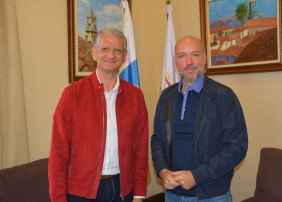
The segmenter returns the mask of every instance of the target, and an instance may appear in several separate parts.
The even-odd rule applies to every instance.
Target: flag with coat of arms
[[[167,30],[166,37],[164,54],[162,70],[161,90],[161,91],[179,81],[177,71],[174,64],[174,52],[175,38],[173,22],[172,13],[172,9],[170,4],[167,4],[166,9],[168,15],[167,26]]]

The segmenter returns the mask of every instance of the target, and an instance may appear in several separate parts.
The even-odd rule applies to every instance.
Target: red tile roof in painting
[[[224,51],[224,55],[237,57],[242,51],[244,48],[243,46],[239,46],[233,45],[235,46],[232,46]]]
[[[240,27],[234,27],[232,31],[230,32],[233,33],[241,33],[242,32],[242,28]]]
[[[78,52],[79,59],[83,59],[81,60],[90,62],[92,60],[86,52],[88,50],[93,48],[91,47],[93,47],[91,43],[90,43],[86,40],[82,38],[82,37],[78,35],[78,50],[79,54]]]
[[[248,35],[244,37],[244,41],[251,41],[258,36],[255,35],[257,34],[252,34]]]
[[[92,59],[90,57],[87,53],[87,51],[92,50],[93,45],[86,40],[80,36],[78,34],[78,63],[79,67],[78,67],[80,71],[84,71],[88,72],[89,71],[93,71],[95,66],[95,61]]]
[[[223,52],[218,49],[213,49],[209,52],[211,52],[211,56],[213,57],[219,55],[220,52]]]
[[[224,42],[229,42],[235,40],[233,38],[227,37],[223,37],[220,39],[220,43],[219,50],[224,44]]]
[[[240,46],[234,45],[232,46],[227,49],[223,51],[219,50],[212,50],[211,52],[211,56],[226,56],[237,57],[239,54],[240,56],[240,54],[244,48],[244,46]]]
[[[277,26],[277,18],[275,17],[271,17],[273,18],[262,18],[254,19],[250,19],[244,24],[244,28],[261,27]]]
[[[251,42],[250,42],[236,59],[233,63],[253,62],[258,61],[277,60],[277,54],[278,56],[277,47],[277,28],[267,30],[257,33],[257,37]]]
[[[222,37],[220,40],[220,44],[224,43],[225,42],[233,41],[235,39],[228,37]]]
[[[230,29],[230,27],[224,25],[219,27],[218,27],[210,30],[210,34],[222,32]]]

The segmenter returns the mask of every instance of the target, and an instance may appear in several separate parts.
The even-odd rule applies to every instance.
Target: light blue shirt
[[[190,91],[194,90],[199,94],[203,87],[204,83],[204,73],[193,85],[186,89],[186,93],[185,91],[182,107],[181,118],[181,120],[184,120],[184,116],[186,104],[188,96]],[[181,79],[178,86],[179,90],[179,92],[183,93],[182,92],[183,83],[182,79]]]

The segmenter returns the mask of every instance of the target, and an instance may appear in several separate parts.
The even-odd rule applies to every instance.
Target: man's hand
[[[133,198],[132,202],[142,202],[144,200],[141,198]]]
[[[196,184],[195,180],[191,172],[192,171],[176,171],[171,174],[174,180],[179,183],[182,187],[184,189],[188,190],[195,186]]]
[[[160,171],[160,175],[164,184],[164,187],[167,189],[173,189],[181,184],[179,184],[179,183],[175,181],[172,175],[173,172],[167,169],[163,169]]]

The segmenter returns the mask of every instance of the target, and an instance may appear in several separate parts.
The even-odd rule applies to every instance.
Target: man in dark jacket
[[[204,68],[206,61],[205,49],[203,43],[195,37],[188,36],[181,39],[176,43],[175,50],[175,63],[180,76],[180,82],[173,85],[165,89],[162,93],[159,99],[156,111],[154,123],[154,133],[151,139],[152,155],[156,172],[163,182],[166,190],[166,202],[189,201],[232,201],[230,190],[230,185],[234,169],[244,158],[247,151],[248,143],[247,130],[242,108],[237,97],[231,89],[221,84],[216,82],[204,75]]]

